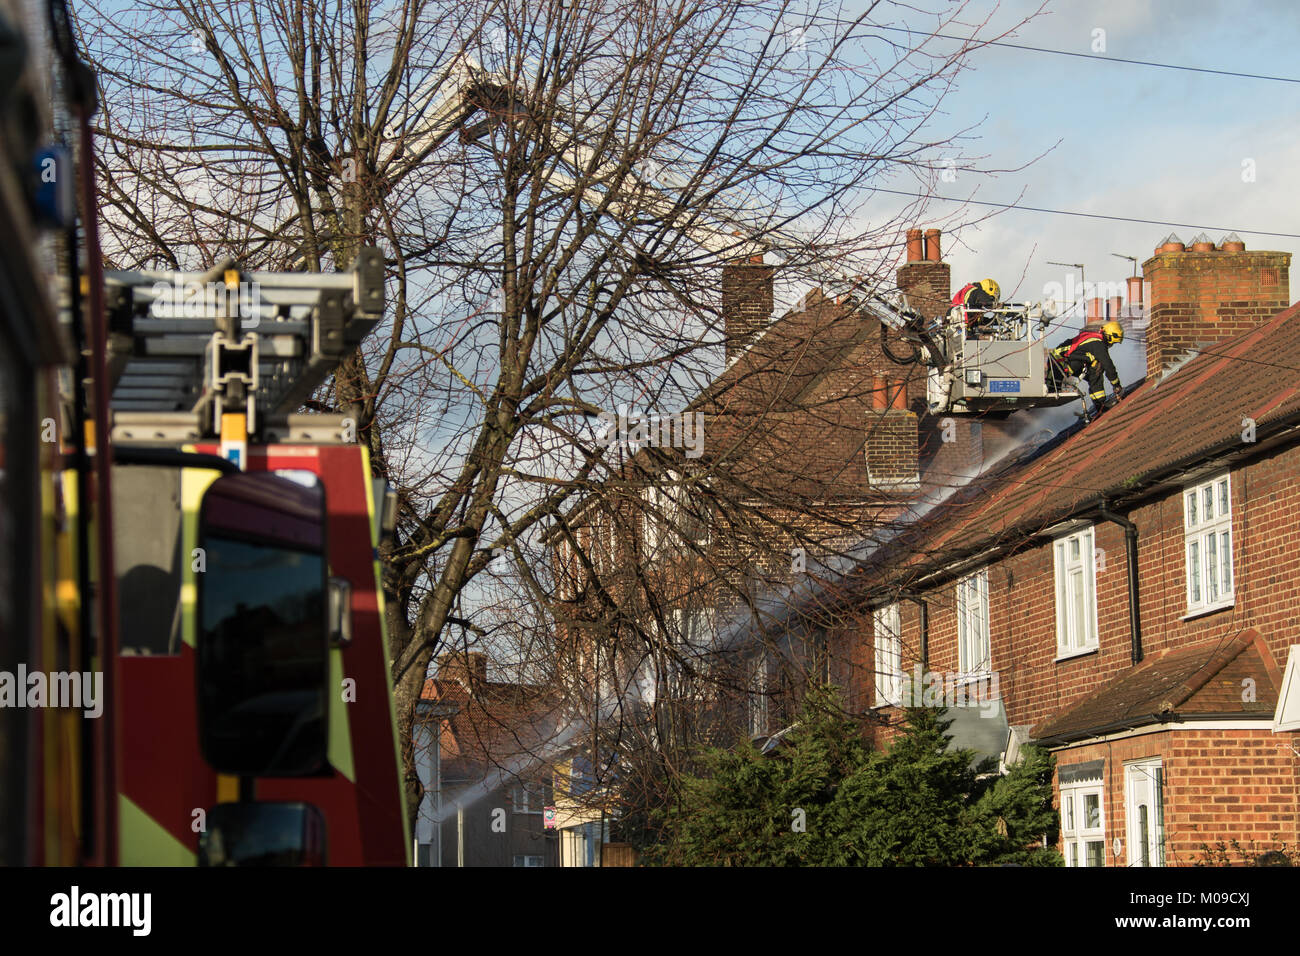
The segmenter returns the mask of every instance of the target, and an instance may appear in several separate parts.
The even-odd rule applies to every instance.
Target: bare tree
[[[781,459],[781,428],[807,428],[872,395],[871,382],[814,403],[781,366],[824,334],[843,339],[838,317],[719,386],[724,347],[751,344],[723,320],[718,293],[726,266],[764,255],[790,286],[844,273],[877,285],[916,209],[868,221],[862,214],[873,185],[885,179],[926,196],[961,130],[931,131],[936,108],[977,41],[935,44],[932,37],[963,14],[946,3],[915,36],[875,29],[917,10],[877,1],[852,14],[815,4],[726,0],[523,0],[294,3],[137,0],[132,6],[84,4],[79,25],[104,87],[99,168],[107,253],[118,268],[158,262],[193,269],[228,254],[264,268],[340,269],[367,242],[383,247],[390,274],[392,314],[317,400],[355,415],[377,471],[400,488],[399,539],[383,554],[397,705],[406,733],[432,654],[485,641],[535,678],[556,682],[600,673],[594,655],[577,667],[572,655],[603,653],[615,698],[649,658],[655,681],[705,679],[681,650],[688,604],[752,608],[752,579],[787,564],[792,547],[835,553],[872,523],[871,509],[836,496],[836,469]],[[705,416],[708,456],[600,441],[598,416],[623,405],[668,417]],[[645,518],[677,531],[653,546],[689,557],[657,572],[645,538]],[[604,701],[597,679],[593,723],[646,736]],[[710,532],[679,534],[683,515]],[[661,753],[667,729],[649,729]],[[702,732],[686,721],[678,738]]]

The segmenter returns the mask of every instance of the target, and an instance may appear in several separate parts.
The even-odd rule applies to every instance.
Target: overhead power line
[[[1055,215],[1086,218],[1179,228],[1209,232],[1238,233],[1279,238],[1300,239],[1300,235],[1280,232],[1184,223],[1054,209],[971,199],[964,199],[876,187],[875,192],[902,196],[910,198],[933,199],[949,202]]]
[[[986,46],[1001,47],[1054,55],[1066,56],[1197,73],[1300,84],[1300,78],[1267,75],[1124,58],[1098,53],[1087,53],[1026,45],[1005,41],[990,40],[984,41],[971,37],[964,37],[948,34],[929,34],[924,31],[900,27],[891,27],[872,24],[872,28],[892,32],[906,33],[914,37],[938,38]]]
[[[1064,56],[1195,73],[1296,84],[1300,84],[1300,78],[1260,74],[1118,57],[1100,53],[1089,53],[1028,45],[1001,40],[980,40],[976,37],[939,33],[929,33],[924,30],[905,27],[893,27],[864,22],[855,24],[876,30],[908,34],[911,38],[930,39],[943,39],[966,44],[1007,48],[1053,55]],[[824,14],[811,13],[804,15],[806,19],[827,21],[840,25],[854,25],[855,21]]]

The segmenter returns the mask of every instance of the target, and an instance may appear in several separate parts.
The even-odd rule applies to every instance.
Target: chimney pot
[[[1171,233],[1158,245],[1155,251],[1156,254],[1176,252],[1182,252],[1186,249],[1185,245],[1176,234]]]
[[[937,229],[925,230],[924,236],[925,244],[925,257],[927,261],[938,262],[942,259],[941,253],[940,238],[941,232]]]
[[[888,393],[887,395],[888,384],[886,378],[882,375],[875,375],[873,378],[872,391],[872,406],[874,411],[884,411],[888,406]]]
[[[1244,243],[1236,233],[1231,233],[1223,238],[1220,245],[1221,251],[1230,252],[1244,252],[1246,247]]]
[[[913,262],[922,261],[924,258],[924,246],[923,233],[921,229],[908,229],[906,236],[906,262]]]
[[[894,410],[907,411],[907,400],[906,379],[896,379],[890,383],[889,408]]]
[[[1126,280],[1128,300],[1130,307],[1140,309],[1143,304],[1143,279],[1139,276],[1132,276]]]

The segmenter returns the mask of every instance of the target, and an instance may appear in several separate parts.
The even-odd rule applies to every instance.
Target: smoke
[[[569,720],[560,725],[555,732],[537,745],[511,757],[492,755],[493,765],[480,780],[466,787],[449,791],[443,786],[443,806],[440,814],[435,811],[434,790],[429,789],[421,803],[420,816],[435,827],[451,818],[460,809],[472,808],[509,783],[547,764],[564,751],[584,728],[579,722]],[[438,735],[434,734],[435,746]]]
[[[1079,424],[1080,404],[1073,402],[1066,405],[1018,412],[1002,422],[982,421],[983,460],[961,473],[943,476],[943,483],[928,490],[907,506],[905,514],[844,551],[821,562],[808,557],[807,571],[786,585],[770,586],[755,599],[753,612],[735,611],[719,630],[717,650],[725,653],[758,642],[762,631],[796,625],[802,611],[833,603],[847,576],[881,549],[979,477],[986,476],[1013,456],[1025,458],[1066,430]]]

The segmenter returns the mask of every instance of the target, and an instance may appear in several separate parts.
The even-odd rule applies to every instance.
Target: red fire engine
[[[65,54],[60,64],[27,61],[6,94],[37,121],[0,130],[0,135],[0,435],[0,864],[405,865],[411,851],[392,701],[377,548],[393,527],[395,500],[384,482],[373,478],[367,449],[346,415],[299,414],[304,402],[383,316],[385,263],[376,249],[361,249],[345,273],[252,273],[229,261],[205,273],[104,273],[99,255],[88,117],[93,84]],[[44,78],[59,68],[73,97],[62,125],[79,120],[78,161],[55,147]],[[35,37],[45,28],[24,21],[24,4],[0,0],[0,28]],[[24,169],[56,170],[54,190]]]

